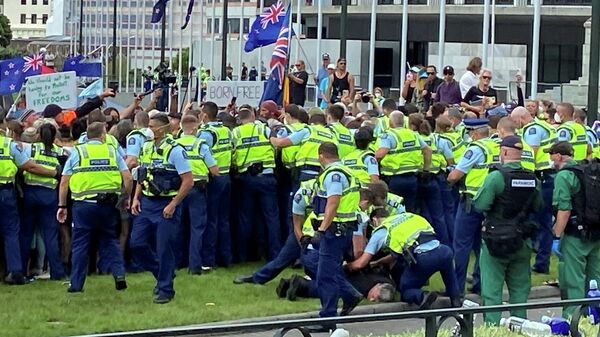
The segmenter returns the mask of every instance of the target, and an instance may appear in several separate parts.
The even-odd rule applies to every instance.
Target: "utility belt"
[[[556,174],[556,170],[552,169],[547,169],[545,170],[535,171],[535,174],[537,178],[541,180],[542,183],[546,181],[548,179],[552,177],[552,175]]]
[[[337,236],[340,236],[344,234],[349,230],[356,231],[358,228],[358,221],[350,221],[348,222],[332,222],[327,231],[333,232],[332,233]],[[319,227],[321,226],[322,220],[315,219],[311,219],[311,224],[315,232],[317,232]]]
[[[181,183],[181,178],[176,171],[171,171],[164,169],[151,169],[152,179],[148,179],[148,168],[144,167],[139,167],[138,172],[138,181],[143,181],[148,184],[143,186],[154,196],[159,196],[170,192],[179,190]]]
[[[423,184],[430,183],[434,178],[436,174],[432,172],[428,171],[420,171],[418,172],[417,173],[418,183]]]
[[[264,169],[264,166],[262,162],[251,164],[245,172],[244,172],[240,174],[244,175],[256,176],[262,173]]]
[[[584,241],[600,241],[600,229],[590,229],[587,225],[581,224],[576,216],[572,216],[569,220],[566,227],[564,231],[566,235],[570,235],[578,238]]]
[[[15,186],[14,183],[3,183],[5,184],[0,184],[0,190],[9,189],[14,189]]]
[[[466,213],[470,213],[473,207],[473,196],[466,192],[462,192],[460,195],[460,201],[464,202],[465,207],[465,211]]]
[[[88,198],[81,200],[73,200],[76,201],[80,201],[88,203],[94,203],[100,205],[104,205],[117,206],[119,202],[119,194],[115,193],[99,193],[95,196],[90,198]]]
[[[416,255],[415,250],[417,247],[428,242],[432,241],[436,239],[435,233],[421,233],[416,241],[410,246],[404,249],[403,250],[401,255],[405,262],[407,266],[417,265],[417,262],[415,256]]]
[[[193,185],[194,188],[201,190],[205,190],[208,183],[208,182],[204,180],[199,180],[201,181],[195,181]]]

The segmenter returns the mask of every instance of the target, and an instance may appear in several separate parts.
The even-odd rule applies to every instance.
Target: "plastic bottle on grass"
[[[550,326],[553,335],[564,336],[570,336],[570,326],[568,321],[560,317],[550,317],[545,315],[541,317],[541,322]]]
[[[530,337],[546,337],[552,336],[552,332],[550,326],[543,323],[528,320],[516,317],[511,317],[507,318],[502,318],[499,325],[507,327],[510,331],[524,335]]]
[[[589,306],[588,309],[588,319],[591,325],[596,325],[599,323],[600,319],[599,315],[600,315],[597,304],[596,306]],[[595,280],[590,280],[589,285],[589,290],[586,297],[589,298],[600,298],[600,292],[598,289],[597,281]]]
[[[462,304],[462,308],[472,308],[481,306],[478,303],[465,299]],[[461,331],[461,327],[459,323],[457,322],[455,327],[452,329],[451,336],[454,337],[460,337],[462,336]],[[475,321],[477,316],[477,314],[473,314],[473,321]]]
[[[335,330],[330,337],[348,337],[350,336],[348,331],[344,329],[339,328]]]

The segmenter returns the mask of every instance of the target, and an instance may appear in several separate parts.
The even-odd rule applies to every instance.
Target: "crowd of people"
[[[548,274],[552,250],[560,257],[559,278],[563,296],[571,299],[585,296],[586,280],[600,278],[600,227],[586,216],[593,208],[587,188],[589,160],[600,158],[598,136],[586,124],[586,113],[568,103],[547,106],[537,101],[522,101],[502,106],[491,86],[492,73],[475,57],[458,84],[451,66],[443,68],[444,79],[438,79],[435,66],[413,67],[402,94],[407,103],[399,107],[395,100],[384,98],[380,87],[374,93],[355,92],[353,77],[346,71],[344,58],[331,67],[328,54],[324,54],[324,70],[315,77],[322,89],[319,105],[309,108],[294,103],[280,108],[274,101],[265,101],[257,108],[247,105],[221,108],[211,101],[186,106],[183,112],[155,110],[161,89],[154,93],[151,103],[144,109],[139,96],[123,111],[103,107],[103,100],[115,94],[110,89],[71,112],[49,104],[40,116],[23,122],[3,119],[0,141],[0,206],[7,284],[24,284],[46,267],[52,280],[70,279],[69,292],[82,292],[88,271],[113,274],[116,290],[127,289],[126,272],[151,271],[155,278],[154,303],[168,303],[175,297],[175,270],[182,269],[196,276],[217,268],[264,258],[269,262],[251,275],[239,275],[233,283],[268,283],[294,263],[303,267],[305,274],[278,281],[277,296],[291,300],[301,297],[321,298],[321,317],[338,316],[338,299],[344,300],[340,315],[347,315],[365,298],[372,301],[402,300],[424,309],[430,308],[438,294],[422,290],[432,275],[440,271],[451,306],[460,306],[465,293],[470,255],[475,253],[475,266],[469,291],[481,294],[484,305],[501,304],[503,283],[507,284],[511,303],[526,302],[531,286],[531,272]],[[487,323],[499,324],[500,313],[485,314]],[[306,83],[308,77],[290,74],[291,81]],[[362,102],[373,108],[361,111]],[[526,312],[516,310],[515,315],[524,317]],[[535,250],[535,265],[529,263]],[[302,71],[303,61],[295,64]]]

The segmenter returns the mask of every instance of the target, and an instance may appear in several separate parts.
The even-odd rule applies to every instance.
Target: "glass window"
[[[43,0],[43,5],[48,5],[49,4],[49,0]]]
[[[21,0],[21,5],[26,5],[27,3],[27,1],[25,0]]]
[[[20,17],[20,22],[21,24],[25,24],[26,22],[26,14],[21,14]]]
[[[32,2],[32,5],[37,5],[37,0],[32,0],[31,4]]]
[[[239,34],[240,30],[240,20],[238,19],[228,19],[228,29],[229,33],[238,34]]]
[[[249,34],[249,25],[250,19],[248,18],[244,18],[243,27],[243,33],[247,34],[248,32]]]
[[[31,17],[31,23],[33,24],[37,24],[37,16],[36,14],[32,14]]]
[[[42,24],[46,24],[48,19],[48,15],[47,14],[43,14],[42,17]]]
[[[212,20],[213,19],[209,18],[207,20],[207,32],[205,32],[209,34],[212,33]]]

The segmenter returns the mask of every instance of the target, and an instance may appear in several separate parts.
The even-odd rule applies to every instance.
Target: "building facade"
[[[46,36],[46,24],[51,13],[52,5],[52,0],[4,0],[2,8],[2,12],[10,20],[13,39],[21,40]]]

